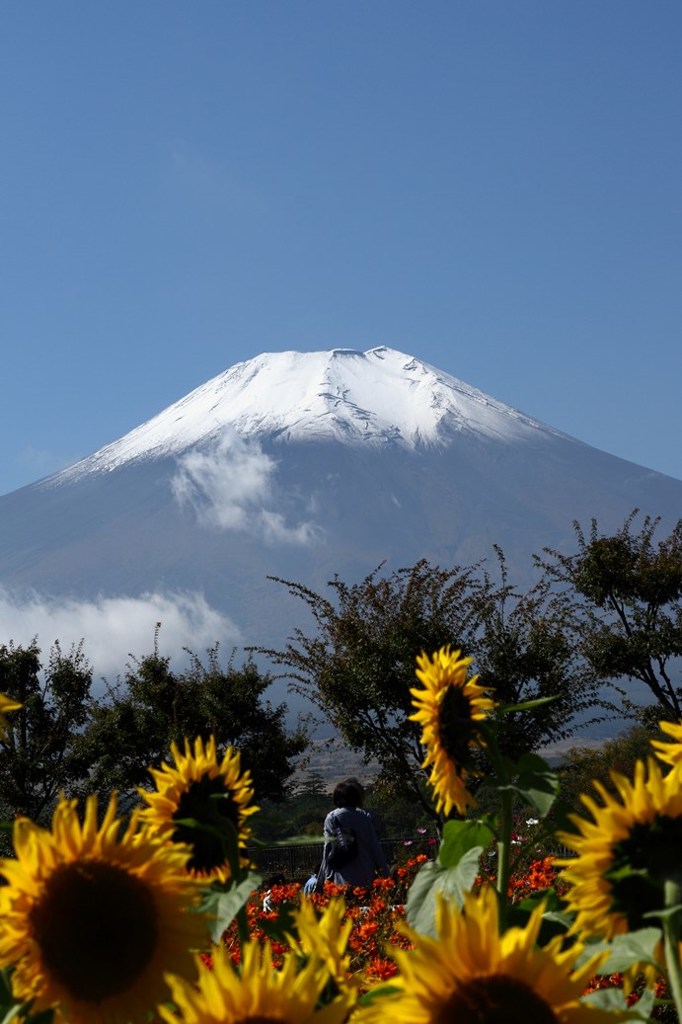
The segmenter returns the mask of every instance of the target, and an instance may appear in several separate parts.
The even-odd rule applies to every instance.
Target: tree
[[[482,683],[491,687],[497,703],[509,706],[551,698],[551,703],[501,715],[498,740],[501,751],[511,757],[538,750],[542,746],[570,737],[576,730],[578,717],[580,727],[584,728],[600,720],[606,703],[598,696],[600,680],[580,653],[573,639],[577,628],[574,608],[553,592],[548,578],[539,579],[526,593],[519,593],[510,585],[503,551],[496,547],[501,584],[497,586],[489,575],[485,574],[485,601],[481,603],[480,626],[471,651]]]
[[[240,751],[242,767],[251,771],[257,799],[281,800],[287,792],[287,782],[293,773],[296,759],[307,747],[307,735],[300,724],[293,732],[287,731],[285,720],[286,705],[274,707],[263,696],[272,679],[261,673],[250,659],[237,669],[230,660],[225,668],[219,666],[217,645],[209,650],[206,666],[196,655],[191,655],[189,670],[179,673],[171,671],[170,659],[158,653],[158,629],[153,653],[129,666],[123,683],[111,688],[108,700],[96,709],[83,741],[95,764],[91,782],[95,789],[107,791],[113,787],[126,794],[150,782],[147,769],[169,759],[172,740],[184,750],[184,740],[213,735],[220,754],[230,745]]]
[[[657,542],[653,539],[661,519],[646,516],[638,533],[631,532],[638,513],[636,508],[627,518],[622,528],[610,536],[600,534],[596,519],[592,520],[588,539],[578,522],[573,523],[578,545],[577,553],[567,555],[551,549],[544,549],[544,557],[537,560],[549,580],[563,588],[563,599],[574,608],[573,620],[579,624],[574,640],[596,675],[614,683],[623,677],[640,681],[648,689],[665,716],[675,719],[682,717],[682,688],[679,682],[679,658],[682,653],[682,519],[678,522],[668,537]]]
[[[37,640],[26,646],[0,645],[0,691],[21,703],[22,708],[8,716],[8,736],[0,746],[0,807],[3,818],[25,815],[42,824],[48,818],[58,794],[77,795],[86,787],[92,761],[80,744],[80,734],[90,718],[96,703],[91,695],[92,671],[84,655],[82,642],[65,655],[56,641],[53,646],[44,672]]]
[[[597,747],[579,746],[569,749],[558,768],[560,780],[560,803],[557,807],[557,811],[578,813],[584,815],[585,809],[581,799],[581,794],[588,794],[601,803],[600,797],[594,785],[595,780],[601,783],[614,797],[619,793],[610,774],[614,772],[632,778],[636,760],[645,760],[653,755],[650,739],[669,739],[657,730],[651,730],[641,725],[634,725],[619,736],[605,741]]]
[[[414,710],[410,689],[415,686],[416,657],[424,651],[431,654],[447,643],[474,657],[483,684],[495,686],[495,700],[506,705],[541,696],[559,694],[556,703],[537,709],[529,719],[510,716],[503,722],[509,740],[503,747],[518,756],[544,742],[567,735],[574,715],[594,703],[593,682],[577,663],[572,648],[562,642],[562,606],[553,607],[546,584],[540,583],[526,596],[515,593],[508,581],[502,552],[497,550],[502,582],[497,584],[477,567],[442,569],[425,560],[381,578],[381,565],[358,584],[347,584],[335,576],[328,584],[333,600],[299,583],[274,578],[309,607],[317,629],[311,635],[297,628],[284,650],[258,649],[276,664],[285,667],[293,690],[308,697],[354,749],[362,750],[365,761],[377,760],[382,768],[377,784],[388,796],[407,793],[435,819],[422,763],[426,754],[420,742],[420,727],[408,719]]]
[[[317,625],[316,635],[308,636],[299,628],[284,650],[257,649],[278,665],[286,666],[293,690],[311,700],[354,749],[362,750],[365,761],[376,760],[381,766],[384,785],[407,786],[415,799],[435,818],[424,786],[423,757],[419,726],[407,717],[413,712],[409,687],[415,685],[415,656],[422,650],[434,650],[458,637],[466,638],[473,629],[473,602],[469,599],[478,587],[470,570],[442,570],[423,560],[410,569],[400,569],[389,577],[379,577],[380,565],[359,584],[349,585],[335,576],[329,584],[337,603],[299,583],[273,578],[308,605]]]

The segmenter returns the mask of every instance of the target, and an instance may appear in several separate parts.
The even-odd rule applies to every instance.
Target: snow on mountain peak
[[[197,444],[219,441],[232,431],[244,439],[318,440],[335,439],[350,445],[394,444],[410,448],[425,445],[449,444],[462,430],[510,441],[528,436],[539,428],[556,436],[559,432],[530,418],[461,381],[407,354],[382,346],[363,352],[342,348],[327,351],[266,353],[235,365],[199,387],[123,437],[57,475],[60,479],[109,470],[136,459],[181,454]]]

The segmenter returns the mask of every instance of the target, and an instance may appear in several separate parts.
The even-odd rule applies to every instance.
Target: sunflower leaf
[[[225,892],[213,891],[209,892],[203,905],[202,909],[214,918],[210,928],[211,939],[215,942],[219,942],[225,930],[245,905],[253,891],[258,888],[262,880],[261,876],[250,872],[247,876]]]
[[[565,937],[572,922],[569,916],[551,911],[547,911],[542,915],[538,942],[540,946],[544,946],[553,938],[558,935]],[[536,897],[529,898],[509,906],[507,910],[507,926],[526,927],[532,912],[543,902],[544,893],[538,892]]]
[[[554,701],[558,699],[558,695],[551,695],[511,705],[506,705],[495,707],[495,714],[504,714],[512,712],[531,710]]]
[[[446,822],[443,829],[443,838],[440,845],[438,856],[438,861],[443,868],[451,868],[457,865],[465,853],[475,847],[486,848],[494,838],[494,830],[483,820],[466,820],[462,821],[452,820]]]
[[[473,888],[479,869],[479,859],[484,847],[478,846],[469,849],[460,857],[455,866],[446,867],[438,860],[425,863],[418,872],[409,890],[406,905],[406,917],[409,924],[421,934],[436,937],[436,915],[437,897],[441,896],[450,901],[454,900],[461,908],[465,893]]]
[[[25,1011],[21,1004],[13,1004],[7,1011],[0,1022],[0,1024],[10,1024],[20,1015]]]
[[[594,1008],[619,1014],[620,1018],[624,1018],[629,1021],[650,1021],[655,999],[653,992],[649,990],[645,990],[634,1006],[629,1006],[623,990],[617,987],[594,990],[582,998],[581,1002],[586,1003]]]
[[[614,973],[623,973],[636,964],[651,964],[655,966],[659,966],[656,955],[656,949],[661,940],[661,930],[657,928],[645,928],[639,930],[615,936],[611,942],[598,942],[588,944],[578,958],[577,962],[580,966],[598,953],[608,950],[610,955],[605,962],[599,965],[599,973],[606,975]]]
[[[391,996],[401,990],[393,983],[387,982],[387,983],[376,986],[359,996],[358,1003],[359,1006],[367,1006],[371,1005],[378,1000]]]
[[[682,912],[682,904],[676,904],[676,905],[657,910],[644,912],[641,917],[648,919],[652,918],[663,921],[668,918],[674,918]]]
[[[31,1014],[30,1010],[33,1003],[33,999],[23,1003],[15,1003],[9,1008],[0,1022],[0,1024],[8,1024],[21,1018],[22,1024],[49,1024],[53,1020],[54,1014],[52,1009],[43,1010],[36,1014]]]
[[[544,816],[549,812],[559,791],[559,781],[557,773],[553,771],[544,759],[534,754],[526,754],[521,758],[516,766],[516,779],[509,787],[527,804]]]

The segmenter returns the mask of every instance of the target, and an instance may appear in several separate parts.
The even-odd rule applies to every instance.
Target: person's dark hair
[[[337,784],[334,790],[333,795],[334,804],[338,807],[356,808],[362,804],[362,792],[356,784],[347,780]]]
[[[357,806],[362,806],[364,801],[364,787],[360,780],[355,776],[351,776],[343,780],[347,783],[352,785],[356,787],[358,791],[360,799],[359,800]]]

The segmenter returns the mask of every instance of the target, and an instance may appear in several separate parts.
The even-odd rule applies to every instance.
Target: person
[[[360,794],[360,802],[357,807],[371,818],[377,836],[380,840],[383,828],[380,817],[373,809],[368,809],[363,806],[365,793],[363,783],[355,776],[351,776],[343,781],[357,786]]]
[[[324,838],[323,854],[316,885],[316,892],[322,892],[326,881],[339,885],[364,888],[370,888],[375,877],[389,877],[389,868],[371,818],[361,807],[362,799],[361,789],[354,782],[344,781],[338,784],[333,793],[334,809],[326,816],[323,828]],[[337,847],[345,848],[354,847],[352,857],[340,866],[334,866],[332,852]]]

